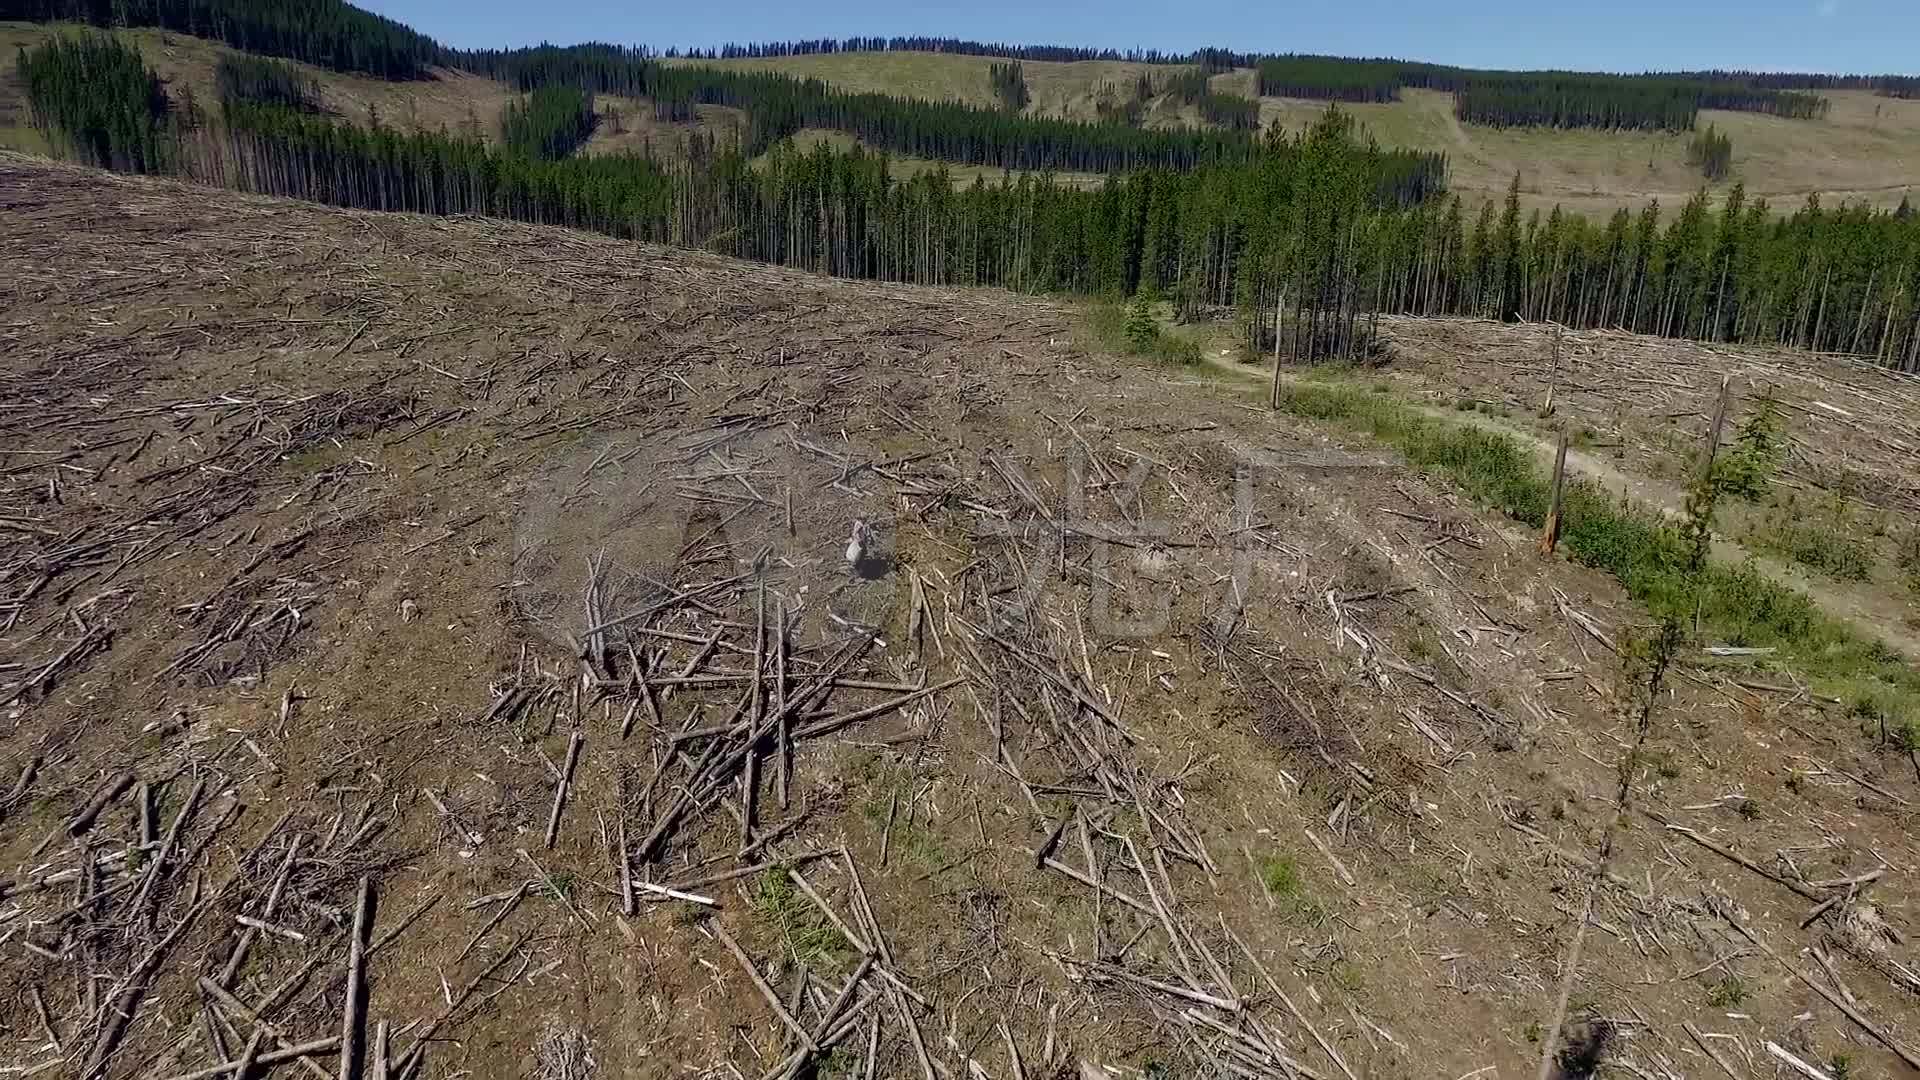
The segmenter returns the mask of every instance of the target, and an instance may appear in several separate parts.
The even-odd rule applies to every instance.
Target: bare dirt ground
[[[364,1027],[370,1074],[440,1076],[1532,1077],[1575,929],[1589,910],[1561,1076],[1775,1077],[1786,1054],[1829,1076],[1911,1076],[1920,1000],[1913,945],[1920,767],[1791,688],[1756,688],[1690,662],[1659,700],[1647,751],[1626,760],[1636,702],[1617,650],[1644,620],[1611,581],[1551,559],[1380,452],[1272,418],[1221,386],[1078,349],[1067,309],[1040,299],[847,282],[499,221],[368,215],[0,158],[0,766],[2,1066],[57,1075],[204,1076],[304,1049],[324,1077]],[[1607,878],[1590,870],[1625,774],[1636,792]]]

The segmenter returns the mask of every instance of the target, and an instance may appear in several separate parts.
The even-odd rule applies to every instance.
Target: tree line
[[[1403,63],[1389,60],[1367,60],[1305,55],[1264,58],[1256,67],[1257,92],[1263,96],[1277,96],[1353,102],[1384,102],[1397,100],[1403,84]]]
[[[513,152],[544,160],[565,159],[592,136],[596,120],[593,94],[576,87],[553,85],[542,87],[503,106],[501,121],[502,143]]]
[[[701,59],[770,58],[850,52],[918,51],[1048,62],[1109,61],[1180,65],[1195,64],[1217,71],[1252,65],[1259,55],[1217,48],[1203,48],[1187,54],[1151,49],[1116,50],[1056,45],[1023,45],[934,36],[857,36],[754,43],[729,43],[711,47],[669,48],[659,54],[667,57]]]
[[[317,81],[289,63],[245,54],[223,54],[215,66],[215,85],[220,101],[245,100],[269,103],[304,111],[314,111],[320,108],[320,94]]]
[[[393,80],[425,77],[429,65],[446,62],[446,50],[431,38],[400,23],[337,0],[29,0],[9,0],[8,17],[39,21],[76,21],[100,27],[154,27],[219,41],[241,51],[297,60],[334,70],[366,73]]]
[[[77,21],[100,27],[155,27],[220,41],[242,51],[296,60],[339,71],[367,73],[390,79],[424,78],[432,65],[461,66],[469,53],[447,47],[401,23],[338,0],[10,0],[7,16],[32,21]],[[870,36],[724,45],[709,48],[635,49],[636,54],[702,59],[759,58],[842,52],[927,51],[1020,60],[1068,62],[1094,60],[1197,66],[1210,74],[1240,68],[1261,68],[1261,94],[1341,100],[1382,100],[1382,70],[1398,74],[1394,85],[1453,90],[1465,79],[1581,74],[1485,71],[1387,58],[1348,58],[1252,52],[1210,47],[1182,53],[1151,49],[1116,50],[1052,45],[1023,45],[934,36]],[[1920,76],[1702,70],[1638,75],[1588,74],[1593,80],[1665,79],[1745,90],[1868,89],[1896,97],[1920,97]],[[1761,96],[1746,104],[1705,104],[1710,108],[1745,108],[1798,116],[1802,103],[1781,105]]]
[[[1186,53],[1149,49],[1120,50],[1054,45],[1024,45],[934,36],[855,36],[663,49],[659,56],[698,59],[770,58],[849,52],[917,51],[1051,62],[1108,61],[1199,66],[1211,74],[1277,62],[1275,85],[1290,85],[1287,65],[1320,66],[1322,62],[1356,68],[1352,73],[1325,71],[1293,90],[1261,90],[1261,94],[1354,101],[1389,101],[1401,85],[1452,90],[1452,86],[1432,86],[1429,80],[1472,69],[1389,58],[1352,58],[1242,51],[1209,46]],[[1738,85],[1780,90],[1870,90],[1894,97],[1920,97],[1920,76],[1704,69],[1631,75],[1591,74],[1599,78],[1649,78]],[[1357,90],[1378,95],[1384,86],[1387,96],[1350,96]],[[1481,70],[1480,75],[1504,74]]]
[[[1355,59],[1303,55],[1264,59],[1255,71],[1260,94],[1370,103],[1397,100],[1402,88],[1410,86],[1453,93],[1457,118],[1465,122],[1493,125],[1691,131],[1702,108],[1757,112],[1801,120],[1825,116],[1829,103],[1819,95],[1761,85],[1738,73],[1697,73],[1690,75],[1609,75],[1568,72],[1497,72],[1379,59]]]
[[[1140,130],[1111,124],[1022,115],[947,101],[925,101],[880,94],[834,92],[825,81],[769,73],[664,63],[648,51],[604,44],[461,53],[461,66],[526,91],[554,85],[574,86],[590,92],[682,103],[726,106],[744,111],[748,120],[747,149],[755,154],[806,126],[850,132],[872,147],[923,158],[1009,169],[1108,172],[1152,165],[1181,168],[1249,159],[1256,151],[1256,142],[1246,130]],[[1429,168],[1444,171],[1437,157]]]
[[[1878,75],[1777,72],[1738,70],[1708,69],[1691,71],[1655,73],[1664,77],[1719,83],[1743,84],[1767,89],[1868,90],[1890,97],[1920,97],[1920,76],[1886,74]]]
[[[1088,191],[1029,174],[956,190],[944,168],[897,178],[887,154],[775,145],[762,164],[699,139],[671,170],[641,156],[545,159],[446,134],[405,135],[378,125],[364,129],[280,105],[237,100],[225,104],[225,122],[185,134],[154,119],[152,74],[119,58],[97,63],[74,54],[79,45],[58,41],[23,57],[33,116],[81,154],[91,144],[67,122],[111,131],[124,115],[143,116],[154,153],[101,155],[114,168],[176,170],[208,182],[368,209],[484,214],[680,244],[827,273],[919,283],[1172,297],[1182,312],[1234,311],[1250,348],[1311,356],[1364,353],[1376,312],[1477,316],[1849,352],[1920,370],[1920,219],[1907,204],[1889,213],[1854,204],[1828,209],[1815,197],[1784,218],[1736,186],[1717,210],[1703,191],[1670,215],[1656,204],[1597,223],[1562,211],[1521,213],[1517,176],[1502,207],[1488,202],[1471,216],[1458,198],[1441,194],[1419,159],[1364,143],[1337,106],[1305,133],[1267,132],[1250,156],[1181,170],[1150,166],[1129,170]]]

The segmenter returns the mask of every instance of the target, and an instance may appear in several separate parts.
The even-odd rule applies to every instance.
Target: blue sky
[[[588,0],[357,0],[363,6],[400,20],[453,46],[478,47],[593,40],[680,46],[811,37],[913,34],[1018,42],[1186,50],[1207,44],[1246,50],[1394,56],[1474,66],[1633,70],[1715,67],[1829,72],[1920,73],[1920,0],[1619,0],[1603,3],[1556,0],[1445,0],[1416,4],[1384,0],[1309,0],[1288,4],[1239,0],[972,0],[906,4],[876,0],[750,0],[686,5]]]

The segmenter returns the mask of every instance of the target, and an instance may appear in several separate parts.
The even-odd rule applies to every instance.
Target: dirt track
[[[251,1025],[195,980],[220,982],[299,1043],[340,1034],[357,891],[372,886],[369,1029],[430,1076],[775,1076],[798,1042],[744,968],[818,1038],[848,1027],[827,1072],[877,1057],[872,1076],[1052,1076],[1090,1066],[1335,1077],[1527,1076],[1613,801],[1632,697],[1612,651],[1641,618],[1608,581],[1551,561],[1374,450],[1280,424],[1221,388],[1077,349],[1068,312],[1043,300],[843,282],[531,226],[350,213],[0,158],[0,539],[0,763],[21,779],[3,806],[6,1065],[175,1077],[242,1054]],[[1769,1076],[1765,1040],[1819,1063],[1847,1053],[1857,1076],[1903,1076],[1895,1058],[1731,928],[1735,920],[1818,981],[1817,945],[1870,1021],[1907,1047],[1920,1040],[1913,953],[1916,774],[1837,715],[1703,667],[1675,680],[1636,776],[1643,806],[1753,862],[1751,869],[1635,815],[1594,909],[1574,998],[1578,1035],[1623,1075],[1710,1076],[1688,1022],[1729,1062]],[[775,874],[723,875],[771,860],[796,860],[829,916]],[[854,520],[872,525],[857,568],[844,557]],[[647,884],[707,897],[718,909],[660,898]]]
[[[1567,367],[1556,375],[1550,362],[1551,328],[1512,327],[1484,320],[1385,318],[1392,359],[1369,374],[1431,417],[1504,435],[1530,449],[1543,471],[1552,471],[1560,429],[1579,434],[1566,457],[1567,473],[1618,494],[1623,500],[1679,520],[1684,517],[1687,487],[1713,407],[1718,373],[1736,378],[1728,430],[1735,433],[1760,391],[1783,396],[1788,457],[1775,484],[1796,516],[1828,517],[1837,503],[1851,519],[1836,526],[1866,544],[1880,561],[1870,580],[1855,582],[1819,575],[1760,549],[1767,515],[1754,505],[1728,499],[1719,510],[1713,556],[1726,564],[1751,562],[1769,576],[1809,596],[1828,614],[1920,663],[1920,579],[1906,580],[1896,548],[1920,513],[1920,495],[1909,467],[1920,411],[1920,379],[1849,359],[1817,357],[1795,350],[1747,350],[1609,331],[1576,332],[1567,343]],[[1203,349],[1206,364],[1247,386],[1270,387],[1271,368],[1243,362],[1233,349]],[[1645,388],[1657,376],[1667,391],[1655,409]],[[1820,401],[1823,396],[1847,401],[1859,412],[1849,412]],[[1551,389],[1556,404],[1551,416],[1539,415]],[[1296,382],[1305,373],[1282,370],[1282,381]]]

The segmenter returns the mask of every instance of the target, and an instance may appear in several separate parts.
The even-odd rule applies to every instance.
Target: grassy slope
[[[610,95],[596,95],[596,111],[600,118],[594,133],[581,151],[588,156],[649,153],[658,158],[673,159],[683,155],[688,135],[695,132],[713,136],[717,147],[733,146],[746,126],[746,116],[739,110],[721,106],[696,106],[697,120],[691,124],[668,123],[654,119],[649,101]],[[613,118],[617,110],[618,124]]]
[[[1455,188],[1472,204],[1503,197],[1509,180],[1518,172],[1528,208],[1564,207],[1599,216],[1657,198],[1667,206],[1684,200],[1699,188],[1697,173],[1685,164],[1685,136],[1659,134],[1506,130],[1459,125],[1452,116],[1449,95],[1409,90],[1401,102],[1346,106],[1385,145],[1446,151]],[[1736,180],[1788,211],[1813,193],[1892,207],[1920,180],[1920,102],[1888,99],[1857,91],[1828,92],[1833,111],[1822,121],[1790,121],[1746,113],[1709,112],[1705,118],[1733,138]],[[987,74],[992,58],[933,53],[848,53],[701,63],[825,79],[837,88],[992,106]],[[489,80],[444,70],[432,81],[396,84],[309,68],[322,84],[329,109],[359,123],[373,105],[383,121],[407,128],[458,130],[475,119],[490,138],[507,89]],[[1140,73],[1165,69],[1123,61],[1033,62],[1023,64],[1031,93],[1030,114],[1091,120],[1103,86],[1127,93]],[[142,30],[129,34],[176,95],[186,86],[203,102],[212,102],[212,71],[223,46],[181,35]],[[37,44],[53,31],[44,25],[0,22],[0,146],[39,151],[45,142],[27,126],[14,73],[16,46]],[[656,152],[671,152],[684,136],[685,126],[654,124],[639,103],[628,102],[626,133],[597,133],[587,152],[604,153],[652,145]],[[1324,102],[1265,97],[1262,120],[1298,130],[1324,112]],[[1147,114],[1150,127],[1197,122],[1191,112],[1162,99]],[[1214,89],[1251,96],[1254,84],[1251,70],[1216,75]],[[698,127],[725,135],[734,125],[730,110],[704,110]],[[998,170],[955,168],[956,182],[998,177]],[[850,143],[845,134],[808,131],[801,140]],[[902,168],[920,170],[932,164],[901,158]]]
[[[320,83],[324,107],[346,119],[364,123],[371,105],[383,123],[409,130],[460,130],[476,122],[480,132],[492,139],[501,107],[511,95],[504,86],[489,79],[441,69],[433,80],[394,82],[339,73],[297,64]],[[121,31],[123,37],[136,44],[177,102],[187,89],[204,108],[215,105],[214,70],[220,54],[232,51],[219,44],[193,37],[154,30]],[[23,95],[15,71],[19,46],[33,47],[56,33],[79,28],[0,21],[0,147],[42,152],[45,142],[26,125]]]
[[[878,53],[844,53],[712,61],[675,61],[742,70],[762,70],[804,78],[820,78],[842,91],[886,93],[924,99],[956,101],[982,107],[993,107],[997,100],[989,90],[988,73],[995,58],[952,54],[902,51]],[[1028,114],[1086,119],[1095,117],[1095,101],[1103,85],[1113,85],[1119,93],[1129,93],[1139,73],[1167,70],[1155,65],[1118,61],[1053,62],[1023,61],[1030,97]]]
[[[1509,130],[1459,125],[1452,116],[1448,94],[1410,90],[1401,102],[1347,106],[1384,145],[1446,151],[1452,164],[1454,185],[1471,203],[1502,197],[1513,175],[1521,174],[1526,206],[1544,208],[1557,204],[1589,214],[1605,214],[1620,206],[1637,207],[1656,197],[1665,205],[1683,201],[1701,186],[1699,176],[1685,161],[1685,135]],[[1821,121],[1794,121],[1744,113],[1710,111],[1703,117],[1733,139],[1736,179],[1788,210],[1812,193],[1893,206],[1920,180],[1920,101],[1899,101],[1856,91],[1829,92],[1831,116]],[[822,78],[839,88],[992,105],[986,74],[991,58],[897,51],[877,54],[856,53],[719,61],[724,66]],[[1124,91],[1148,65],[1123,62],[1028,62],[1024,65],[1032,98],[1029,113],[1091,119],[1101,86],[1112,83]],[[1262,118],[1297,130],[1324,112],[1325,102],[1265,97]],[[1250,69],[1215,76],[1214,89],[1247,96],[1255,89]]]
[[[1601,215],[1621,206],[1638,207],[1657,197],[1664,206],[1684,201],[1700,187],[1700,176],[1684,161],[1688,136],[1675,134],[1501,129],[1459,124],[1452,115],[1450,95],[1410,89],[1401,102],[1346,106],[1383,144],[1444,151],[1449,155],[1454,187],[1466,195],[1500,198],[1517,171],[1529,206],[1560,206]],[[1781,209],[1791,209],[1815,191],[1830,201],[1843,198],[1892,207],[1920,180],[1920,101],[1891,100],[1860,91],[1827,92],[1833,104],[1829,118],[1816,121],[1787,120],[1757,114],[1709,110],[1701,118],[1733,139],[1736,179],[1752,194],[1768,196]],[[1295,99],[1263,98],[1262,118],[1297,130],[1321,114],[1325,103]]]

